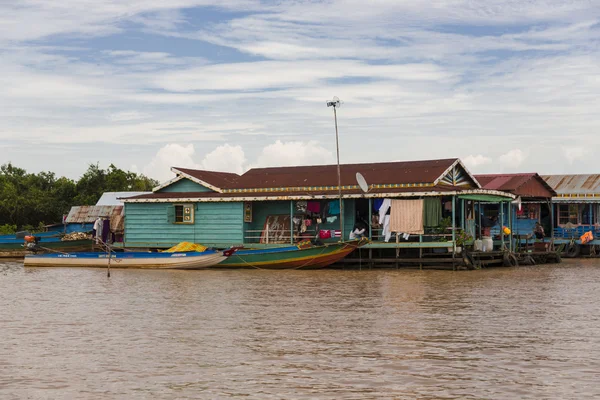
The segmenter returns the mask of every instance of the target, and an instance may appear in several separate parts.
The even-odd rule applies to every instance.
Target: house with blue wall
[[[230,173],[173,167],[174,178],[154,188],[152,193],[125,199],[125,248],[166,248],[183,241],[188,241],[221,248],[237,245],[252,247],[283,246],[303,240],[317,238],[324,241],[336,241],[349,238],[352,230],[361,223],[365,230],[364,235],[373,240],[368,246],[375,248],[419,248],[452,247],[457,229],[464,227],[467,211],[475,201],[510,202],[516,196],[502,191],[484,189],[459,159],[380,163],[342,164],[340,178],[343,201],[340,208],[337,165],[254,168],[241,175]],[[382,221],[388,221],[390,214],[394,223],[401,225],[406,214],[400,215],[398,209],[406,206],[419,207],[420,226],[412,232],[384,232]],[[366,193],[357,183],[357,172],[364,177],[368,186]],[[383,203],[388,204],[387,213],[382,214]],[[403,200],[417,200],[409,204]]]
[[[515,174],[494,174],[476,175],[477,179],[483,188],[503,191],[514,195],[518,198],[511,203],[504,203],[502,211],[497,205],[485,205],[481,211],[485,217],[502,214],[511,220],[513,234],[522,237],[533,237],[533,233],[536,223],[541,223],[548,237],[552,234],[553,224],[551,206],[552,198],[557,194],[548,183],[537,173],[519,173]],[[500,230],[501,224],[496,224],[491,230],[491,235],[497,235]]]

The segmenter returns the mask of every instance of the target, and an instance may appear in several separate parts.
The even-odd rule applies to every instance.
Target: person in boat
[[[534,229],[534,234],[537,240],[538,239],[543,239],[545,236],[545,232],[543,226],[538,222],[536,222]]]

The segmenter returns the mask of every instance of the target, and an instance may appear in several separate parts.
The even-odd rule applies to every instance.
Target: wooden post
[[[294,216],[294,201],[292,200],[290,200],[290,244],[293,244],[294,242],[293,236],[294,228],[294,224],[293,220]]]
[[[367,199],[368,201],[368,221],[367,221],[369,225],[368,235],[369,240],[372,240],[372,199]]]
[[[554,211],[554,203],[550,201],[549,203],[551,219],[551,240],[553,243],[554,235],[555,218]]]
[[[512,252],[513,250],[513,228],[512,223],[513,209],[512,202],[509,202],[509,209],[508,222],[510,231],[509,240],[509,251]]]
[[[451,216],[452,220],[452,232],[453,252],[453,257],[454,259],[454,254],[456,251],[456,233],[455,235],[456,227],[455,217],[456,213],[455,211],[456,207],[456,197],[454,194],[452,197],[452,212]]]
[[[505,249],[504,236],[504,232],[503,228],[504,224],[504,204],[501,200],[499,204],[500,206],[500,230],[501,246],[500,250],[504,250]]]
[[[452,195],[452,212],[451,216],[452,220],[452,241],[453,245],[452,260],[453,270],[455,270],[456,269],[454,261],[456,250],[456,223],[455,219],[456,211],[455,213],[456,205],[456,195]]]

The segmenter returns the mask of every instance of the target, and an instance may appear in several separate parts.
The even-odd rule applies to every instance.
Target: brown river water
[[[0,399],[210,399],[231,398],[274,399],[600,399],[600,260],[575,260],[561,265],[470,271],[360,270],[282,271],[235,270],[175,271],[113,270],[109,279],[103,269],[24,269],[21,262],[0,261]]]

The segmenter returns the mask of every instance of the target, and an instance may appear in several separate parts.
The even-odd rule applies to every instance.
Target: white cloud
[[[476,154],[478,155],[469,155],[462,159],[462,160],[469,169],[476,169],[476,168],[484,165],[488,165],[492,163],[492,158],[490,157],[484,156],[480,154]]]
[[[262,150],[253,166],[254,167],[285,166],[310,165],[319,164],[326,164],[334,162],[333,153],[323,147],[317,141],[310,141],[306,142],[300,141],[283,142],[278,139],[276,142],[267,146]]]
[[[564,156],[568,161],[571,164],[582,161],[590,152],[590,149],[580,146],[576,146],[572,147],[567,147],[563,149]]]
[[[513,149],[499,157],[499,162],[503,165],[508,169],[516,169],[522,165],[526,158],[526,153],[519,149]]]
[[[108,120],[116,122],[129,121],[145,119],[151,116],[149,114],[143,113],[136,111],[125,111],[121,112],[113,113],[108,116]]]
[[[149,164],[143,169],[143,173],[147,176],[154,178],[160,181],[164,181],[173,178],[173,174],[170,170],[171,167],[177,167],[197,169],[202,167],[194,161],[195,149],[193,143],[185,146],[174,143],[166,145],[160,149]]]
[[[221,172],[230,172],[240,174],[244,172],[244,167],[246,162],[245,153],[240,145],[233,146],[226,144],[225,145],[219,146],[214,150],[206,155],[200,164],[202,169],[211,170]]]

